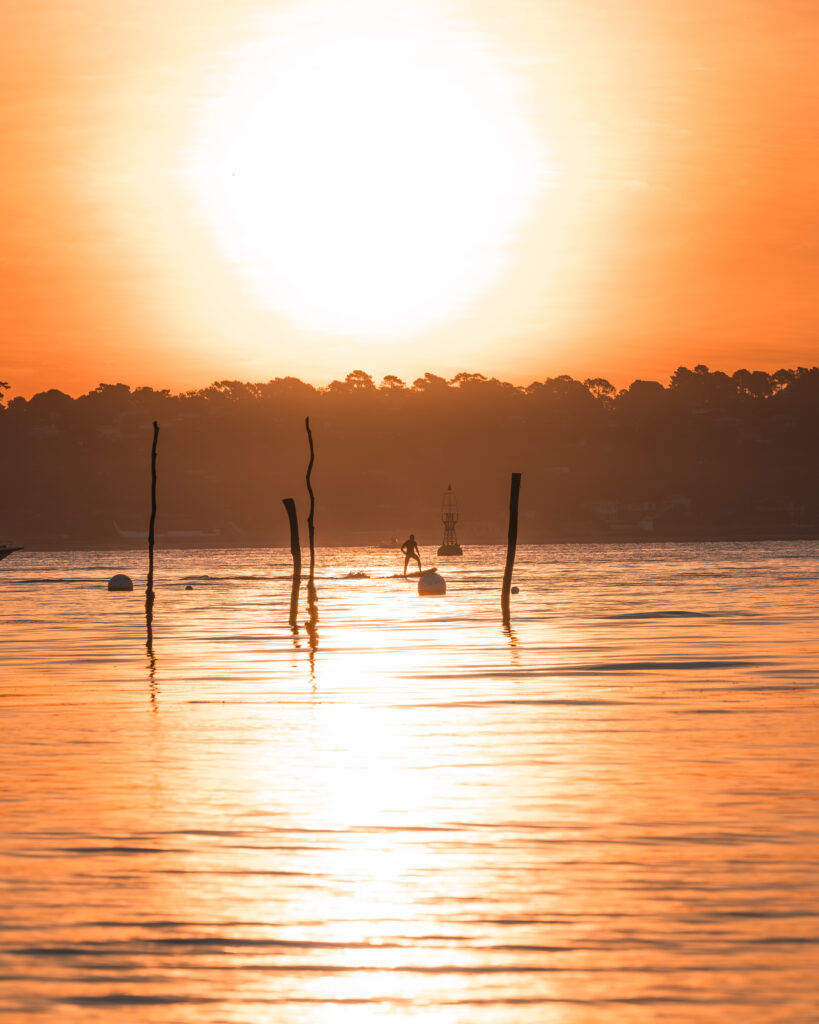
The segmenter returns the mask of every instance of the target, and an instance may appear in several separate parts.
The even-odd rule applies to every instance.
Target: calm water
[[[445,563],[447,597],[420,599],[413,585],[387,577],[400,566],[395,553],[369,549],[321,551],[318,558],[319,647],[287,630],[288,551],[158,552],[153,660],[146,651],[143,593],[108,594],[105,581],[116,571],[129,572],[144,587],[144,553],[18,554],[0,564],[0,821],[0,1009],[10,1020],[364,1024],[381,1020],[450,1024],[582,1024],[589,1022],[818,1022],[819,1018],[819,543],[530,547],[519,551],[511,632],[503,632],[499,614],[502,549],[482,548]],[[370,580],[343,580],[350,570],[366,570]]]

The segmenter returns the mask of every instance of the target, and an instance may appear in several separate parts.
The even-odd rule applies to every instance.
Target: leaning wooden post
[[[157,446],[159,427],[156,421],[153,421],[153,438],[151,456],[151,510],[148,535],[148,555],[149,563],[146,592],[146,613],[148,633],[148,641],[149,649],[152,642],[152,612],[154,599],[153,582],[154,558],[155,525],[156,513],[156,485],[157,479],[156,468]]]
[[[504,624],[508,624],[510,617],[510,589],[516,549],[517,535],[519,495],[521,479],[521,473],[512,473],[510,495],[507,552],[502,591],[502,609]]]
[[[297,619],[298,613],[298,604],[301,574],[301,556],[298,521],[294,499],[286,498],[282,500],[288,516],[290,528],[290,541],[293,564],[293,575],[291,591],[289,623],[296,633],[298,629]]]
[[[305,626],[307,631],[310,650],[311,673],[314,669],[314,653],[318,643],[317,623],[318,621],[317,598],[314,580],[314,564],[315,560],[314,539],[314,510],[315,504],[314,495],[311,483],[311,475],[314,462],[314,451],[313,440],[308,416],[305,420],[310,452],[310,457],[306,477],[306,482],[310,500],[309,511],[307,520],[308,528],[309,552],[309,568],[307,586],[307,595],[308,617]]]

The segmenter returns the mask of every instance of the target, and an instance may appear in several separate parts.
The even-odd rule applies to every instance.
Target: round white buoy
[[[443,577],[435,572],[421,574],[418,584],[418,594],[422,596],[442,596],[446,594],[446,583]]]
[[[133,591],[133,582],[126,574],[117,574],[110,579],[108,583],[108,591]]]

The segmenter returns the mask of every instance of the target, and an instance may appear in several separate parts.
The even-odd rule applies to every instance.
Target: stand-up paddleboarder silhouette
[[[406,577],[407,573],[407,569],[410,559],[414,559],[417,563],[419,572],[421,571],[421,561],[418,546],[415,540],[414,534],[410,534],[410,537],[402,544],[401,549],[405,556],[403,575]]]

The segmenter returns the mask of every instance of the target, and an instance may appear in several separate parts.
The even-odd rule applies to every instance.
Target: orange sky
[[[556,374],[603,375],[621,385],[638,376],[665,379],[680,363],[769,369],[815,362],[819,301],[819,115],[819,23],[813,3],[796,0],[691,0],[677,9],[648,0],[429,0],[422,25],[395,0],[388,16],[372,16],[366,0],[346,0],[330,25],[315,0],[267,3],[240,0],[11,0],[0,13],[2,283],[0,289],[1,375],[19,395],[54,386],[75,394],[104,381],[186,389],[220,378],[263,379],[290,374],[322,384],[355,368],[412,379],[427,370],[447,376],[466,369],[521,382]],[[378,288],[385,326],[373,338],[356,335],[357,307],[334,328],[330,287],[348,252],[354,268],[362,238],[379,240],[385,268],[399,267],[402,291]],[[252,106],[265,149],[248,151],[269,191],[254,194],[252,173],[218,179],[225,207],[210,209],[190,181],[213,182],[212,153],[239,153],[229,125],[246,123]],[[377,217],[358,192],[340,221],[322,215],[332,238],[298,231],[312,198],[345,207],[342,172],[389,179],[412,158],[408,176],[382,195]],[[346,78],[382,48],[386,80],[363,77],[362,103],[347,103],[341,130],[350,152],[328,149],[323,111],[349,88]],[[289,75],[250,94],[237,88],[248,52],[265,67],[278,67],[288,46]],[[542,156],[538,190],[523,201],[533,176],[515,176],[517,118]],[[415,327],[405,301],[444,280],[427,319]],[[467,112],[475,158],[457,166],[461,109]],[[434,82],[441,101],[412,112],[425,82]],[[373,171],[386,140],[403,155]],[[414,233],[415,204],[432,226]],[[459,223],[476,232],[458,250]],[[440,212],[414,186],[422,178]],[[450,81],[435,76],[452,55]],[[278,228],[295,208],[290,237]],[[451,120],[434,123],[438,105]],[[507,200],[517,212],[503,220]],[[266,244],[279,248],[269,264]]]

